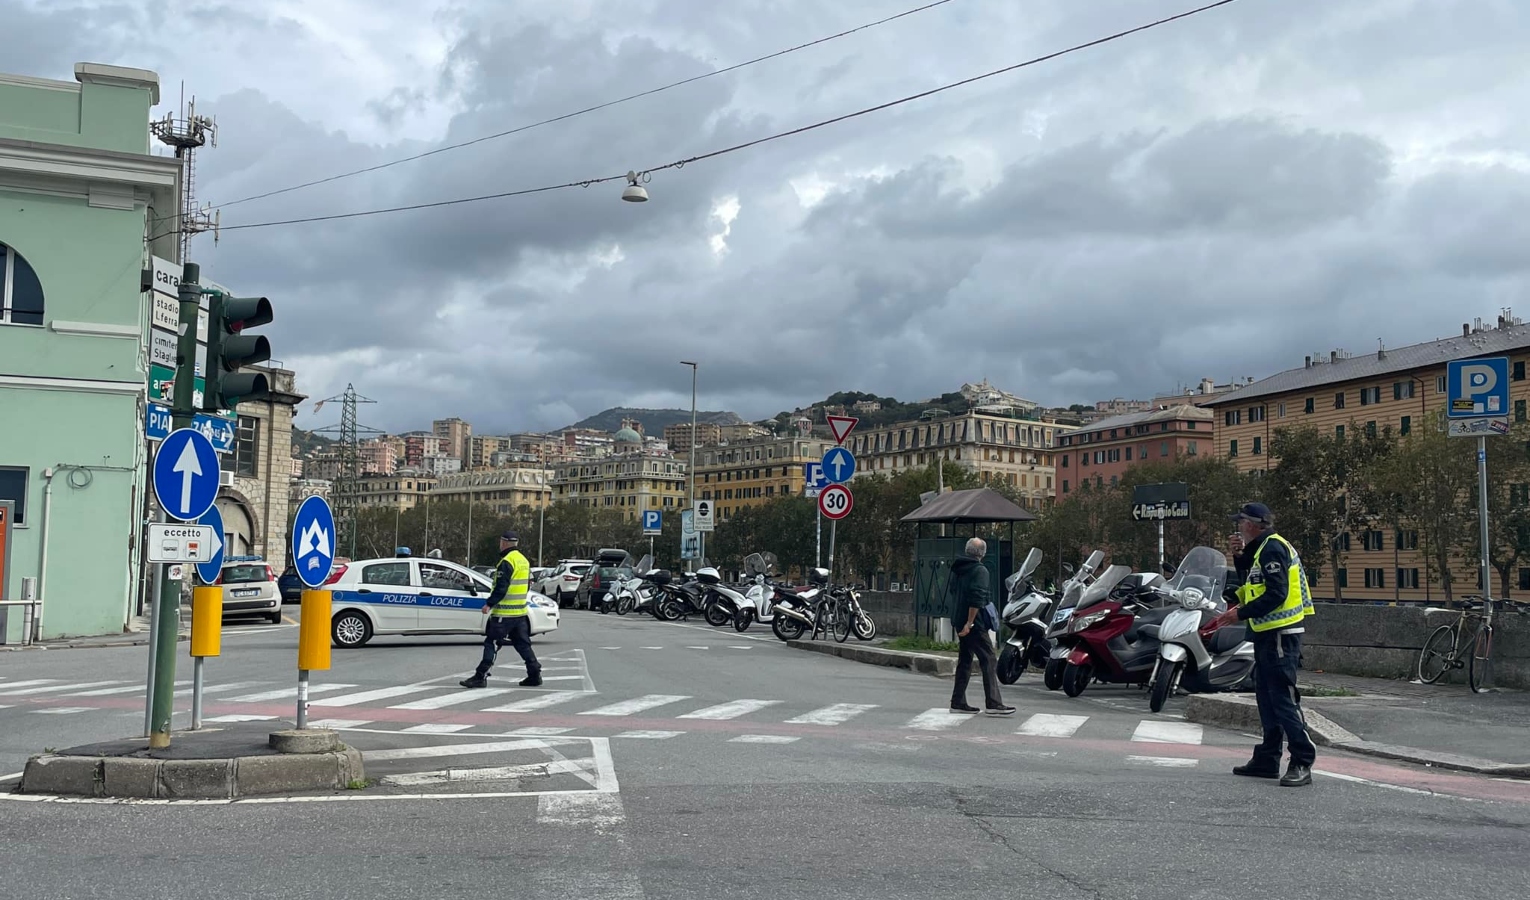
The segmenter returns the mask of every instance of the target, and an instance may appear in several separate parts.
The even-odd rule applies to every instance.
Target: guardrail
[[[35,600],[0,600],[0,608],[11,607],[24,607],[22,636],[21,645],[25,646],[36,642],[39,624],[38,609],[41,605],[41,601]]]

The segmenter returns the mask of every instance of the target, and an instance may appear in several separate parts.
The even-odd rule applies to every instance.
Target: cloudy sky
[[[1530,6],[1518,0],[1243,0],[1192,19],[800,136],[653,174],[648,204],[621,203],[621,183],[337,222],[235,230],[194,239],[193,255],[218,282],[274,299],[273,344],[306,393],[321,399],[351,384],[380,403],[365,410],[370,424],[399,431],[457,414],[482,431],[556,427],[609,406],[689,406],[689,358],[700,361],[702,405],[760,418],[847,388],[918,399],[982,378],[1046,404],[1144,396],[1201,379],[1268,375],[1335,347],[1359,353],[1456,334],[1462,322],[1519,302],[1529,316],[1530,84],[1523,75]],[[155,69],[163,81],[162,114],[184,90],[219,121],[219,145],[199,158],[199,198],[216,205],[537,121],[734,64],[919,6],[921,0],[246,0],[0,0],[5,71],[68,79],[81,60]],[[936,8],[803,51],[584,116],[354,178],[223,208],[226,226],[511,191],[647,169],[916,93],[1192,8],[1196,0],[952,0]],[[298,424],[329,424],[329,409]]]

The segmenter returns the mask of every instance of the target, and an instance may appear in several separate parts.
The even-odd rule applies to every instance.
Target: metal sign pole
[[[1486,435],[1478,437],[1478,455],[1479,507],[1481,554],[1482,592],[1484,603],[1484,623],[1491,626],[1493,608],[1489,551],[1488,487],[1486,457]],[[1491,687],[1491,660],[1486,660],[1488,678],[1484,680],[1487,685]]]
[[[164,565],[152,564],[151,601],[149,605],[149,625],[148,634],[150,638],[146,683],[143,735],[147,738],[152,732],[153,689],[157,656],[153,643],[158,632],[157,625],[160,607],[159,599],[162,589],[161,581],[164,575]]]
[[[191,712],[191,730],[197,730],[201,729],[203,697],[204,659],[197,656],[194,660],[192,705]]]
[[[835,541],[837,529],[837,520],[831,520],[831,530],[828,559],[830,574],[830,583],[833,584],[834,557],[835,555]]]
[[[815,514],[815,567],[822,567],[822,523],[823,517],[820,509]]]
[[[307,728],[307,719],[309,700],[309,670],[301,669],[299,673],[296,722],[296,726],[299,730]]]
[[[1164,519],[1161,514],[1157,522],[1158,541],[1158,569],[1161,574],[1165,565]]]

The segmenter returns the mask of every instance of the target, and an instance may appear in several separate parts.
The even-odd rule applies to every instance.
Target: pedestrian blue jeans
[[[1255,635],[1253,639],[1255,652],[1255,688],[1257,704],[1263,730],[1263,741],[1254,750],[1252,765],[1261,769],[1278,770],[1284,744],[1289,747],[1291,763],[1310,767],[1315,761],[1316,749],[1308,734],[1299,702],[1297,687],[1297,673],[1301,658],[1302,634],[1278,634]]]

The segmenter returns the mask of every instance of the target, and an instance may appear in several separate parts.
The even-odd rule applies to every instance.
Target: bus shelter
[[[981,536],[989,543],[983,564],[989,571],[995,605],[1002,605],[1000,594],[1004,580],[1014,571],[1014,535],[1016,523],[1028,523],[1039,518],[988,487],[938,494],[900,520],[916,524],[915,547],[915,631],[937,638],[936,624],[940,619],[950,620],[954,604],[948,590],[951,565],[964,554],[966,542],[972,537]],[[994,526],[1008,525],[1007,534]],[[979,528],[984,526],[986,535],[978,535]]]

